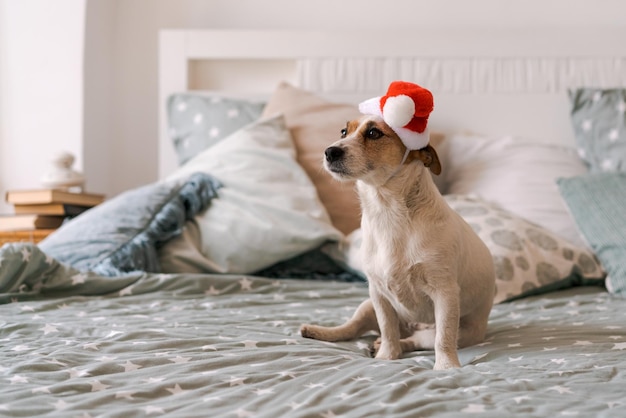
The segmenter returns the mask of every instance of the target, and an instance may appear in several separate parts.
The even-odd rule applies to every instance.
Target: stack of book
[[[78,215],[94,206],[100,204],[104,199],[104,195],[91,193],[77,193],[51,189],[43,189],[39,190],[15,190],[6,192],[6,201],[14,206],[14,214],[0,216],[0,231],[30,230],[37,229],[56,229],[67,219]]]

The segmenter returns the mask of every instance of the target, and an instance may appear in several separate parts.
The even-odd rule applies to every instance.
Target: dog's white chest
[[[363,260],[364,269],[371,286],[379,292],[390,302],[401,320],[405,322],[433,322],[432,302],[430,298],[418,288],[422,285],[418,277],[412,277],[411,266],[419,261],[415,254],[405,248],[402,249],[402,256],[398,257],[398,249],[382,245],[378,245],[376,240],[368,240],[368,237],[364,236],[364,248],[371,246],[373,250],[368,252],[369,256]],[[404,262],[395,261],[391,260],[403,260]]]

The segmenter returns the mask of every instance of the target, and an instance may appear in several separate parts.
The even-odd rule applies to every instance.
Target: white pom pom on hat
[[[415,111],[415,104],[412,98],[406,95],[402,94],[392,97],[388,97],[383,107],[382,112],[384,121],[392,128],[401,128],[408,124],[413,119]]]
[[[429,142],[429,134],[427,124],[428,118],[433,109],[433,98],[431,92],[417,84],[401,81],[395,81],[390,84],[386,96],[372,98],[359,104],[359,111],[364,114],[381,116],[383,119],[398,136],[409,150],[414,150],[426,147]]]

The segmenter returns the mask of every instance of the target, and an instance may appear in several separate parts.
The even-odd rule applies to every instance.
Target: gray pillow
[[[571,118],[581,158],[588,164],[592,172],[605,172],[626,171],[626,89],[618,88],[610,89],[588,88],[580,88],[569,91],[571,107]]]
[[[606,286],[611,293],[626,296],[626,172],[620,173],[598,173],[581,176],[560,179],[558,185],[561,193],[582,233],[586,238],[608,274],[606,280]]]
[[[113,276],[132,271],[160,272],[157,249],[170,239],[181,234],[186,221],[205,210],[216,195],[220,184],[216,179],[206,173],[195,173],[178,182],[155,183],[125,192],[87,211],[63,225],[56,231],[39,243],[39,247],[48,255],[63,263],[68,264],[82,271],[92,271],[105,276]]]
[[[264,107],[263,103],[211,95],[187,93],[170,95],[167,102],[167,114],[169,134],[174,144],[180,166],[181,165],[205,149],[220,141],[241,128],[253,122],[259,118]]]

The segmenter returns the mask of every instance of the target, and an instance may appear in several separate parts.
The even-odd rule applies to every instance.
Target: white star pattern
[[[102,383],[98,380],[95,380],[91,382],[91,392],[96,392],[100,391],[105,390],[111,387],[111,385],[107,385]]]
[[[470,413],[480,413],[485,412],[485,405],[479,404],[469,404],[466,408],[462,409],[461,412]]]
[[[70,378],[74,378],[88,376],[91,374],[85,370],[80,370],[73,368],[72,368],[67,371],[68,372],[70,376]]]
[[[550,387],[546,390],[551,390],[556,391],[560,394],[572,394],[573,392],[568,388],[563,386],[557,385],[555,386]]]
[[[29,382],[28,378],[24,377],[20,375],[13,375],[7,380],[9,380],[11,385],[23,383],[27,383]]]
[[[51,393],[49,387],[45,386],[46,387],[41,387],[33,389],[31,392],[33,394],[42,393],[49,394]]]
[[[124,372],[130,372],[135,371],[143,367],[140,365],[135,364],[130,361],[126,361],[126,363],[122,364],[120,364],[118,365],[124,368]]]
[[[98,345],[100,344],[98,343],[87,343],[83,345],[83,349],[97,351],[99,351]]]
[[[174,384],[176,385],[172,388],[167,388],[165,389],[173,395],[179,395],[188,392],[188,390],[184,390],[178,385],[180,384]]]
[[[613,350],[622,350],[626,349],[626,342],[621,342],[623,343],[614,343]]]
[[[210,296],[216,296],[220,294],[221,292],[221,291],[217,289],[212,285],[211,285],[209,289],[205,291],[205,295]]]
[[[614,166],[614,161],[609,158],[605,158],[607,159],[603,159],[600,164],[603,170],[606,171],[612,171]]]
[[[274,390],[271,388],[267,388],[263,389],[257,389],[253,391],[257,396],[272,394],[274,393]]]
[[[87,275],[82,273],[79,273],[72,276],[71,275],[72,285],[84,284],[87,277]]]
[[[299,409],[303,406],[307,404],[305,403],[301,403],[291,402],[288,406],[294,411]]]
[[[164,414],[165,412],[162,408],[153,406],[148,406],[140,408],[143,409],[146,414],[149,415]]]
[[[254,413],[250,411],[245,410],[240,408],[241,409],[237,409],[234,413],[240,418],[247,418],[254,417]]]
[[[31,255],[32,255],[30,250],[26,247],[23,247],[21,251],[22,256],[22,260],[27,263],[30,259]]]
[[[46,324],[44,327],[39,329],[40,330],[44,332],[44,335],[47,335],[51,333],[54,333],[58,332],[58,329],[54,326],[50,324]]]
[[[611,129],[609,133],[608,138],[610,142],[616,142],[619,137],[619,133],[618,129]]]
[[[69,405],[64,401],[60,399],[58,401],[52,404],[56,410],[62,410],[66,409]]]
[[[246,277],[243,277],[239,282],[241,286],[241,290],[247,291],[252,290],[252,286],[253,282]]]
[[[133,285],[131,285],[124,288],[119,291],[119,296],[128,296],[133,294]]]
[[[246,340],[241,342],[244,346],[244,347],[249,348],[259,348],[256,346],[259,342],[257,341]]]
[[[121,398],[129,400],[134,400],[133,394],[137,393],[136,392],[126,391],[122,391],[120,392],[116,392],[115,394],[115,398],[117,399]]]
[[[121,331],[112,330],[104,337],[107,338],[112,338],[116,336],[117,335],[123,334],[123,332]]]
[[[12,348],[11,347],[11,351],[22,352],[22,351],[26,351],[31,349],[29,346],[25,345],[17,345]]]
[[[220,129],[217,127],[211,127],[208,132],[209,137],[214,139],[219,137],[220,133]]]
[[[201,124],[203,120],[204,119],[202,114],[200,113],[196,113],[198,114],[195,114],[193,119],[193,123],[197,125]]]
[[[231,387],[236,386],[240,386],[245,384],[245,378],[240,378],[232,376],[231,376],[229,380],[225,381],[228,382]]]
[[[174,363],[177,364],[181,364],[189,362],[189,361],[193,358],[189,357],[176,356],[176,357],[168,359],[169,361]]]
[[[150,384],[159,383],[165,380],[165,378],[161,377],[153,377],[143,380],[145,382]]]
[[[581,125],[581,127],[584,132],[588,132],[592,130],[593,124],[592,120],[591,120],[587,119],[589,120],[584,120]]]

